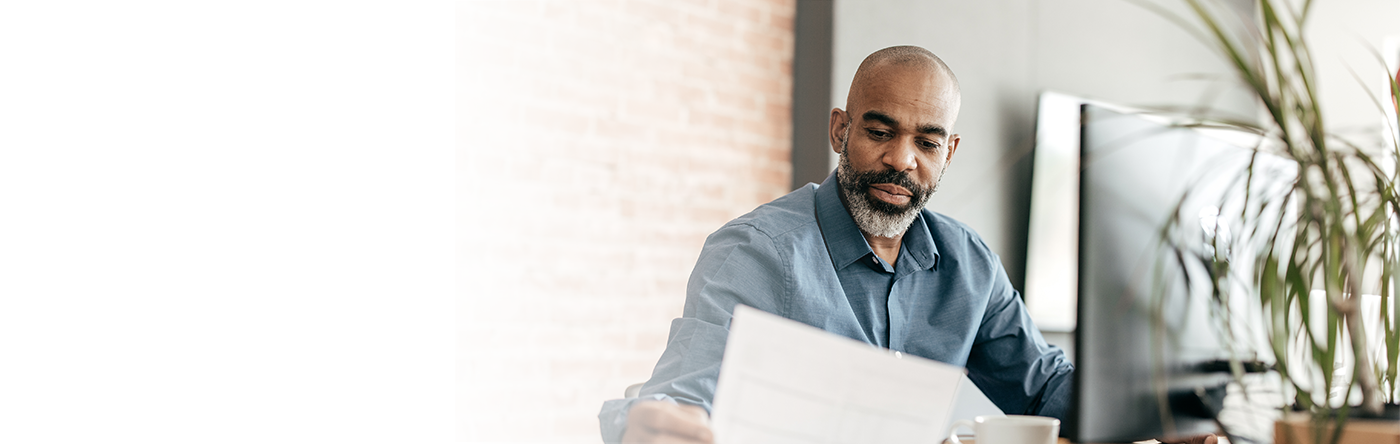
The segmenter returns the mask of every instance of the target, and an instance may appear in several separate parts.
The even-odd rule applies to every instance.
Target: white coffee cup
[[[962,444],[956,433],[960,427],[972,428],[976,444],[1056,444],[1059,432],[1060,421],[1054,418],[1038,416],[1009,415],[1007,416],[979,416],[972,420],[963,419],[955,421],[949,430],[949,442],[956,444]]]

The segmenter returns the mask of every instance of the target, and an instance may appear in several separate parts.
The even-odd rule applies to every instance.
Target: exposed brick
[[[788,191],[793,0],[549,0],[474,3],[460,13],[459,64],[468,132],[459,139],[476,164],[471,180],[474,206],[460,219],[469,238],[460,256],[472,267],[459,331],[462,425],[466,440],[521,442],[599,442],[596,415],[603,401],[619,397],[626,386],[647,379],[665,344],[671,320],[681,314],[687,280],[706,236],[720,225]]]
[[[560,433],[576,431],[597,430],[599,426],[598,421],[596,417],[555,417],[553,420],[552,429],[556,434],[560,434],[560,439],[576,439],[571,435],[565,435]],[[613,398],[620,398],[623,391],[619,390]]]
[[[718,12],[721,16],[734,21],[751,26],[761,26],[768,25],[762,4],[739,0],[718,0],[717,5]]]
[[[625,9],[625,13],[634,20],[643,21],[654,21],[672,24],[679,24],[686,18],[686,13],[671,5],[660,1],[634,1],[627,2]]]

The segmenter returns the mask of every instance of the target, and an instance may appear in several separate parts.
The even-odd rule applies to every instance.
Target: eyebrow
[[[885,125],[893,127],[898,127],[899,123],[896,119],[882,112],[874,110],[870,110],[862,114],[863,120],[870,121],[877,121]],[[942,136],[947,136],[947,130],[943,127],[931,124],[921,124],[916,129],[917,132],[923,134],[934,134]]]

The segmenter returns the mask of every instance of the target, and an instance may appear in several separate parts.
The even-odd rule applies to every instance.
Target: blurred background
[[[1253,120],[1257,109],[1217,54],[1158,13],[1126,0],[870,1],[812,0],[600,0],[468,1],[457,5],[458,438],[467,441],[538,442],[600,442],[596,415],[604,399],[620,398],[626,386],[646,380],[665,345],[670,320],[680,315],[688,276],[706,236],[725,222],[808,182],[821,182],[835,165],[825,134],[829,110],[844,105],[847,89],[860,60],[877,49],[900,44],[921,45],[942,57],[962,82],[963,106],[956,128],[963,142],[930,208],[970,224],[1001,257],[1012,283],[1023,291],[1037,97],[1044,90],[1137,107],[1201,108]],[[1386,37],[1400,35],[1400,3],[1378,0],[1356,0],[1315,5],[1309,30],[1324,109],[1335,132],[1380,134],[1376,110],[1366,90],[1384,91],[1388,71],[1369,50],[1385,48]],[[1185,15],[1184,5],[1174,0],[1143,2]],[[1071,333],[1046,329],[1051,344],[1068,344]],[[1024,295],[1031,307],[1060,304]],[[1227,3],[1249,14],[1251,2],[1234,0]]]

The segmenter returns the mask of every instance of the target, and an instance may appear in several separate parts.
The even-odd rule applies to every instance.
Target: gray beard
[[[930,198],[936,193],[942,177],[941,171],[932,191],[900,213],[891,213],[874,208],[869,202],[871,198],[866,190],[855,193],[849,193],[845,186],[857,174],[848,159],[846,145],[849,135],[849,127],[846,136],[842,141],[842,148],[838,163],[837,176],[839,191],[844,198],[847,209],[860,230],[869,235],[886,238],[893,238],[901,236],[918,216]]]

